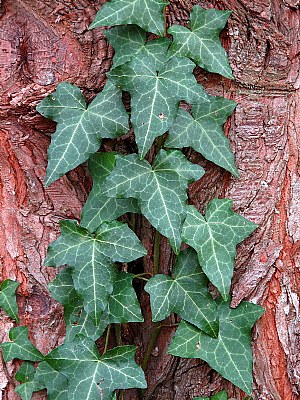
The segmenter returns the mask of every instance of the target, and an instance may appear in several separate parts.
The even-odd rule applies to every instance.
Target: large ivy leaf
[[[17,321],[18,321],[18,308],[16,300],[16,296],[15,292],[19,285],[19,283],[11,280],[10,279],[6,279],[1,283],[0,288],[0,307],[13,319]]]
[[[108,351],[104,355],[100,356],[93,341],[82,337],[76,337],[73,342],[69,342],[55,349],[45,357],[47,362],[56,370],[66,376],[69,382],[69,387],[68,400],[77,400],[81,398],[87,400],[95,400],[100,398],[103,400],[110,400],[115,389],[139,388],[146,388],[146,383],[142,369],[134,362],[135,347],[131,346],[118,347]]]
[[[131,110],[132,108],[131,120],[134,130],[136,140],[141,158],[145,156],[147,152],[150,148],[155,138],[165,133],[172,125],[177,114],[179,102],[182,100],[192,103],[205,100],[207,96],[201,85],[197,83],[192,71],[196,65],[188,59],[174,57],[170,58],[166,55],[166,50],[162,48],[161,53],[162,66],[157,65],[149,55],[135,58],[133,60],[113,69],[108,75],[111,80],[118,86],[131,93]]]
[[[83,297],[85,310],[90,316],[96,325],[98,324],[102,314],[107,305],[108,297],[113,292],[113,285],[116,275],[116,267],[112,261],[129,262],[146,254],[146,251],[134,233],[129,229],[127,225],[115,221],[108,224],[102,224],[98,229],[94,235],[90,233],[81,227],[74,221],[62,221],[60,225],[61,227],[61,236],[49,246],[47,257],[45,264],[51,266],[58,266],[66,264],[77,267],[72,274],[76,291]]]
[[[19,382],[21,382],[21,384],[15,387],[15,392],[20,396],[22,400],[31,400],[33,392],[38,391],[44,388],[43,384],[39,382],[34,380],[35,372],[36,371],[33,365],[28,362],[24,362],[18,370],[14,378]]]
[[[223,132],[222,126],[226,120],[232,113],[237,103],[224,98],[209,96],[209,101],[194,105],[192,108],[192,115],[180,108],[174,124],[169,131],[169,136],[165,144],[168,147],[174,148],[191,147],[203,155],[207,159],[224,168],[236,176],[239,176],[234,160],[234,156],[230,149],[230,144]]]
[[[116,52],[113,59],[113,68],[123,64],[126,62],[131,60],[136,57],[147,56],[151,59],[151,63],[154,63],[158,69],[162,68],[165,60],[165,55],[171,43],[171,40],[167,38],[160,38],[154,39],[149,42],[146,42],[146,32],[136,25],[129,25],[125,26],[117,26],[104,31],[104,33]]]
[[[215,199],[208,205],[205,218],[198,212],[194,206],[187,206],[187,216],[183,226],[182,235],[183,241],[191,246],[197,251],[200,264],[211,282],[216,286],[225,300],[227,299],[230,288],[234,265],[234,261],[236,254],[236,246],[253,232],[258,226],[232,211],[232,201],[228,199]]]
[[[168,151],[161,150],[155,160],[153,167],[145,160],[139,160],[137,153],[124,156],[120,155],[116,155],[116,167],[103,185],[103,195],[114,197],[122,196],[126,198],[131,197],[139,199],[142,213],[160,233],[166,236],[178,255],[181,243],[181,231],[183,222],[186,215],[186,209],[185,205],[187,198],[186,192],[188,184],[200,178],[204,175],[204,171],[200,166],[190,163],[182,153],[176,150]]]
[[[23,326],[19,326],[11,329],[9,333],[9,338],[11,342],[0,343],[1,348],[2,346],[3,357],[5,362],[9,361],[15,358],[34,362],[39,361],[43,361],[44,357],[28,339],[28,327]]]
[[[42,384],[43,388],[47,388],[47,400],[69,400],[68,395],[68,381],[66,377],[62,374],[52,368],[46,361],[39,363],[34,377],[34,381],[38,384]]]
[[[215,320],[216,312],[216,305],[207,289],[207,279],[199,265],[195,251],[190,248],[179,254],[174,267],[173,278],[165,275],[158,274],[151,278],[146,285],[145,289],[150,295],[151,303],[152,319],[154,322],[163,320],[173,312],[177,313],[180,317],[196,326],[212,336],[217,337],[218,333],[218,324]]]
[[[100,26],[136,24],[145,30],[156,34],[160,36],[164,36],[164,24],[163,9],[168,3],[164,2],[164,0],[111,0],[102,6],[89,28],[92,29]]]
[[[224,27],[231,13],[230,11],[223,11],[212,9],[205,10],[198,6],[194,6],[191,12],[190,19],[190,29],[177,25],[173,25],[168,29],[168,33],[173,35],[174,40],[170,50],[171,55],[191,58],[196,64],[210,72],[218,73],[233,80],[232,72],[229,65],[227,55],[221,44],[219,37],[220,32]]]
[[[52,119],[58,123],[56,131],[52,136],[51,142],[48,152],[48,164],[45,185],[49,185],[64,174],[88,159],[90,155],[96,152],[100,146],[101,142],[101,138],[113,138],[124,134],[128,129],[128,115],[121,100],[121,91],[108,81],[102,92],[98,94],[88,107],[87,107],[83,96],[79,88],[66,82],[59,84],[54,92],[41,101],[37,108],[38,111],[47,118]]]
[[[98,226],[104,222],[111,222],[125,213],[130,212],[136,213],[140,212],[138,204],[135,199],[121,199],[109,198],[102,195],[102,185],[104,181],[111,172],[115,164],[115,157],[113,153],[95,153],[89,160],[89,170],[93,180],[93,187],[83,208],[81,221],[80,225],[93,233],[98,227]]]
[[[184,321],[181,322],[168,350],[169,353],[176,356],[190,358],[200,358],[206,362],[226,379],[227,379],[247,393],[252,392],[252,363],[251,340],[251,328],[264,311],[263,307],[247,302],[243,302],[235,309],[230,308],[230,301],[226,302],[220,302],[218,313],[219,321],[219,333],[218,338],[212,338],[194,326]]]

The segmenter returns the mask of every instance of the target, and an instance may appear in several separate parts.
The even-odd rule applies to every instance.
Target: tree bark
[[[257,400],[297,400],[300,395],[299,315],[300,213],[299,140],[300,136],[299,51],[300,2],[296,0],[231,0],[213,1],[171,0],[167,13],[168,23],[187,24],[189,10],[194,4],[233,11],[227,27],[222,34],[223,43],[229,54],[235,82],[196,68],[197,79],[210,94],[223,96],[239,102],[236,111],[224,128],[231,141],[241,178],[236,180],[228,173],[205,160],[195,152],[189,152],[190,159],[204,166],[207,172],[201,180],[190,187],[190,201],[202,211],[213,197],[227,197],[232,198],[235,210],[260,226],[239,248],[232,287],[232,306],[236,306],[244,299],[258,303],[267,309],[253,331],[254,377],[253,398]],[[77,168],[46,189],[42,185],[45,174],[47,148],[55,125],[37,114],[35,108],[38,102],[60,82],[66,80],[79,86],[89,100],[102,89],[113,53],[99,28],[89,32],[88,27],[104,0],[1,0],[0,5],[0,200],[0,251],[1,281],[7,278],[18,280],[21,284],[18,290],[20,325],[28,325],[31,339],[44,354],[62,342],[65,330],[61,306],[50,297],[47,285],[55,276],[55,270],[43,266],[47,245],[58,236],[58,223],[60,219],[80,218],[81,209],[91,185],[85,166]],[[238,400],[243,399],[243,393],[222,378],[201,360],[181,359],[165,354],[175,328],[165,327],[160,331],[149,361],[147,371],[148,389],[144,396],[145,400],[189,400],[197,396],[210,395],[223,388]],[[156,332],[156,327],[151,321],[148,296],[140,289],[140,297],[146,322],[142,324],[129,324],[122,327],[122,341],[139,345],[137,360],[141,363],[150,336]],[[13,390],[17,362],[5,364],[1,363],[0,376],[1,399],[19,399]],[[136,222],[138,233],[149,252],[144,261],[145,271],[153,269],[153,230],[145,220],[139,217]],[[173,256],[166,240],[161,240],[160,272],[169,273]],[[2,341],[6,341],[13,322],[1,311],[0,329]],[[142,394],[135,389],[124,393],[124,400],[140,400]],[[104,141],[103,148],[124,146],[121,142]],[[128,137],[124,145],[132,147],[132,138]],[[166,325],[176,322],[175,316],[166,320]],[[42,392],[33,395],[37,399],[45,398]],[[136,269],[141,267],[137,264],[130,267]]]

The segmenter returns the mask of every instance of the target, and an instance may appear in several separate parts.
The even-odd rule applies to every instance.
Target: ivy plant
[[[61,269],[49,286],[52,296],[63,305],[66,328],[65,342],[44,356],[29,339],[27,327],[19,326],[11,329],[8,342],[1,344],[4,360],[9,361],[15,358],[25,360],[14,377],[20,384],[15,390],[23,400],[29,400],[33,392],[46,388],[49,400],[110,400],[117,399],[117,389],[137,388],[145,389],[147,385],[142,369],[135,360],[136,347],[121,344],[120,336],[116,347],[112,347],[110,337],[111,325],[143,321],[142,311],[132,282],[137,278],[148,281],[143,290],[149,293],[153,322],[160,322],[175,312],[181,321],[168,349],[169,354],[185,358],[201,358],[224,377],[250,395],[252,388],[251,328],[264,311],[259,305],[243,302],[234,309],[230,307],[230,288],[237,245],[254,231],[257,226],[232,210],[232,201],[228,199],[213,199],[208,206],[204,217],[194,206],[188,204],[188,185],[202,178],[206,170],[189,160],[182,148],[190,147],[235,176],[239,175],[229,143],[223,132],[223,124],[235,109],[236,103],[225,98],[210,96],[196,80],[193,71],[196,65],[230,79],[234,78],[226,54],[218,37],[230,15],[229,11],[205,10],[196,5],[191,11],[190,28],[178,25],[167,27],[166,14],[167,3],[162,0],[110,0],[102,6],[90,28],[112,26],[103,31],[116,53],[103,90],[87,105],[81,90],[68,82],[63,82],[37,106],[37,111],[57,123],[48,152],[48,163],[45,185],[49,185],[87,159],[93,186],[82,212],[81,220],[60,221],[61,235],[49,246],[45,265]],[[132,229],[134,216],[129,213],[142,214],[155,228],[155,260],[151,278],[144,272],[135,275],[130,272],[131,264],[148,253]],[[114,139],[128,133],[133,128],[137,151],[123,154],[102,151],[101,139]],[[175,254],[176,261],[170,276],[158,273],[157,255],[159,251],[160,234],[167,238]],[[16,282],[5,280],[0,287],[0,306],[17,322]],[[129,91],[131,111],[123,104],[122,91]],[[209,280],[221,295],[212,297],[208,287]],[[215,400],[228,399],[225,391],[211,397]],[[94,343],[102,336],[102,348]],[[142,364],[145,370],[147,362],[146,355]],[[182,251],[182,244],[191,246]]]

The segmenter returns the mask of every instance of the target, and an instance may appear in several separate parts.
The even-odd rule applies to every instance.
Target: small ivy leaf
[[[136,25],[129,25],[125,26],[117,26],[104,31],[104,33],[108,40],[115,50],[115,54],[113,60],[113,68],[123,64],[135,58],[147,55],[156,66],[156,69],[161,69],[165,61],[165,55],[171,43],[171,40],[167,38],[162,38],[154,39],[146,43],[146,32]]]
[[[228,400],[228,396],[226,391],[221,391],[209,398],[207,397],[199,397],[192,399],[195,400]]]
[[[76,400],[81,399],[92,400],[100,398],[104,400],[111,400],[114,390],[118,389],[137,388],[146,388],[146,383],[142,369],[134,362],[135,346],[127,346],[117,347],[111,350],[107,351],[104,355],[100,356],[94,342],[87,338],[79,337],[75,337],[74,341],[61,345],[46,356],[47,362],[56,370],[66,376],[69,382],[69,387],[68,400]]]
[[[230,308],[230,301],[224,302],[219,301],[219,308],[218,312],[219,322],[219,333],[218,338],[212,338],[194,326],[184,321],[181,322],[168,350],[168,353],[176,356],[188,358],[200,358],[206,362],[226,379],[227,379],[247,393],[251,393],[252,389],[252,363],[251,340],[251,328],[264,312],[263,308],[255,304],[243,302],[235,309]]]
[[[123,196],[124,198],[133,197],[139,199],[142,213],[159,232],[168,238],[177,255],[179,252],[181,241],[181,231],[183,222],[186,215],[186,205],[188,184],[199,179],[203,176],[205,171],[199,166],[191,163],[186,158],[180,151],[173,150],[169,151],[161,150],[155,160],[153,167],[145,160],[139,160],[138,154],[132,154],[124,156],[120,155],[116,155],[116,166],[112,173],[106,180],[103,186],[103,195],[113,197]]]
[[[68,395],[68,381],[66,377],[62,374],[52,368],[46,361],[39,363],[34,378],[34,382],[40,383],[44,386],[42,387],[47,389],[47,400],[69,400]]]
[[[135,58],[121,66],[115,68],[107,74],[114,83],[131,94],[131,110],[132,108],[131,120],[134,130],[136,141],[141,158],[143,158],[151,147],[155,138],[162,135],[173,125],[178,109],[179,102],[182,100],[193,103],[205,100],[207,96],[202,86],[198,84],[193,74],[195,64],[188,59],[175,57],[171,58],[166,55],[167,51],[161,47],[162,68],[158,66],[149,55]]]
[[[165,275],[157,274],[149,280],[145,287],[146,292],[150,293],[152,316],[152,320],[156,322],[164,319],[174,312],[178,314],[183,319],[193,324],[204,331],[208,334],[214,337],[218,337],[218,324],[215,320],[216,312],[216,305],[207,289],[207,279],[201,269],[197,259],[197,255],[193,249],[189,248],[179,254],[174,267],[173,278]]]
[[[257,225],[232,211],[232,201],[228,199],[215,199],[208,205],[205,218],[198,212],[194,206],[187,206],[187,216],[183,226],[182,233],[183,241],[193,247],[197,252],[200,264],[203,270],[213,285],[215,285],[220,292],[224,300],[228,298],[234,266],[234,261],[236,254],[236,246],[252,233],[256,229]]]
[[[22,400],[31,400],[33,392],[38,391],[44,388],[43,384],[34,380],[35,372],[36,371],[33,365],[28,362],[24,362],[18,370],[15,376],[15,379],[23,384],[21,384],[15,387],[15,392],[20,396]]]
[[[163,10],[167,3],[162,0],[112,0],[103,5],[96,15],[96,17],[88,29],[92,29],[100,26],[136,24],[145,30],[145,31],[154,33],[160,36],[164,36],[164,23]]]
[[[9,333],[9,339],[13,342],[9,342],[1,343],[0,346],[2,347],[3,357],[5,362],[9,361],[15,358],[34,362],[39,361],[45,360],[43,354],[38,351],[28,338],[28,327],[23,326],[19,326],[11,329]]]
[[[173,35],[174,40],[170,50],[171,55],[191,58],[197,65],[210,72],[217,73],[233,80],[232,72],[229,65],[227,55],[221,44],[219,37],[220,32],[224,27],[231,13],[230,11],[223,11],[212,9],[205,10],[198,6],[194,6],[191,12],[190,19],[190,29],[177,25],[173,25],[168,29],[168,33]]]
[[[117,137],[127,132],[129,128],[128,123],[128,115],[121,100],[121,92],[109,80],[102,92],[100,92],[87,108],[85,101],[79,88],[66,82],[59,84],[54,92],[41,101],[36,110],[46,117],[52,119],[58,123],[56,131],[52,136],[51,142],[48,152],[48,161],[47,174],[45,182],[46,187],[69,171],[88,159],[90,155],[94,153],[99,149],[102,138],[112,138]]]
[[[174,124],[169,131],[169,136],[165,144],[166,147],[174,148],[191,147],[203,155],[207,159],[224,168],[236,176],[240,176],[235,165],[233,153],[230,149],[230,142],[224,134],[222,127],[226,120],[232,113],[236,107],[236,103],[225,98],[209,96],[209,101],[194,105],[192,108],[192,115],[180,108]]]
[[[102,185],[104,181],[114,168],[115,162],[115,157],[113,153],[96,153],[89,158],[89,170],[93,180],[93,187],[84,206],[82,213],[81,221],[80,225],[93,233],[103,222],[110,222],[128,212],[139,213],[140,211],[137,201],[134,199],[117,199],[105,197],[102,194]]]
[[[18,322],[18,308],[16,300],[16,296],[15,292],[19,285],[19,283],[9,279],[5,279],[0,286],[0,306],[10,317]]]

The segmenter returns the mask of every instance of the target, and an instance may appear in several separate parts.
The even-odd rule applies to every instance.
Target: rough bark
[[[299,247],[300,239],[299,116],[300,106],[299,83],[299,2],[295,0],[239,0],[206,1],[171,0],[168,10],[168,23],[186,23],[192,4],[233,10],[227,29],[222,34],[223,43],[228,51],[236,82],[196,69],[197,78],[211,94],[221,95],[238,101],[237,111],[226,125],[226,133],[230,138],[241,175],[239,181],[193,152],[188,153],[192,160],[205,166],[207,173],[200,182],[190,186],[190,201],[202,211],[213,196],[233,198],[234,209],[258,224],[259,228],[239,247],[232,289],[234,307],[243,299],[254,301],[266,307],[266,312],[253,331],[254,375],[254,400],[296,400],[300,397],[299,336]],[[61,307],[49,297],[47,283],[54,278],[54,269],[43,267],[43,261],[48,243],[58,235],[58,220],[68,218],[78,218],[91,183],[84,167],[78,168],[46,189],[42,185],[45,174],[47,148],[54,125],[36,114],[35,105],[61,81],[66,80],[81,87],[89,100],[102,88],[113,53],[99,29],[88,31],[87,27],[105,0],[1,0],[0,5],[0,161],[0,246],[1,280],[9,278],[19,280],[18,299],[21,324],[29,326],[31,338],[41,351],[46,352],[63,341],[64,327]],[[148,364],[147,375],[149,386],[144,399],[187,400],[200,395],[209,395],[222,388],[227,388],[232,396],[242,400],[243,393],[223,379],[200,360],[181,360],[165,353],[175,329],[162,328]],[[149,338],[157,328],[150,323],[149,298],[142,292],[141,297],[146,323],[141,325],[125,325],[122,330],[122,341],[140,346],[138,361],[142,359]],[[0,384],[3,400],[19,398],[13,391],[15,363],[0,366]],[[145,271],[153,269],[153,231],[144,219],[138,218],[137,225],[140,235],[149,252],[144,262]],[[172,254],[166,242],[162,239],[160,271],[168,274],[172,261]],[[12,322],[1,312],[0,329],[2,341],[6,340]],[[133,390],[125,393],[125,399],[140,399],[140,392]],[[120,146],[120,142],[106,141],[103,147]],[[34,397],[41,400],[45,395],[38,393]],[[133,146],[129,136],[125,146]],[[165,324],[176,322],[173,316]],[[137,264],[130,267],[136,270],[142,266]]]

